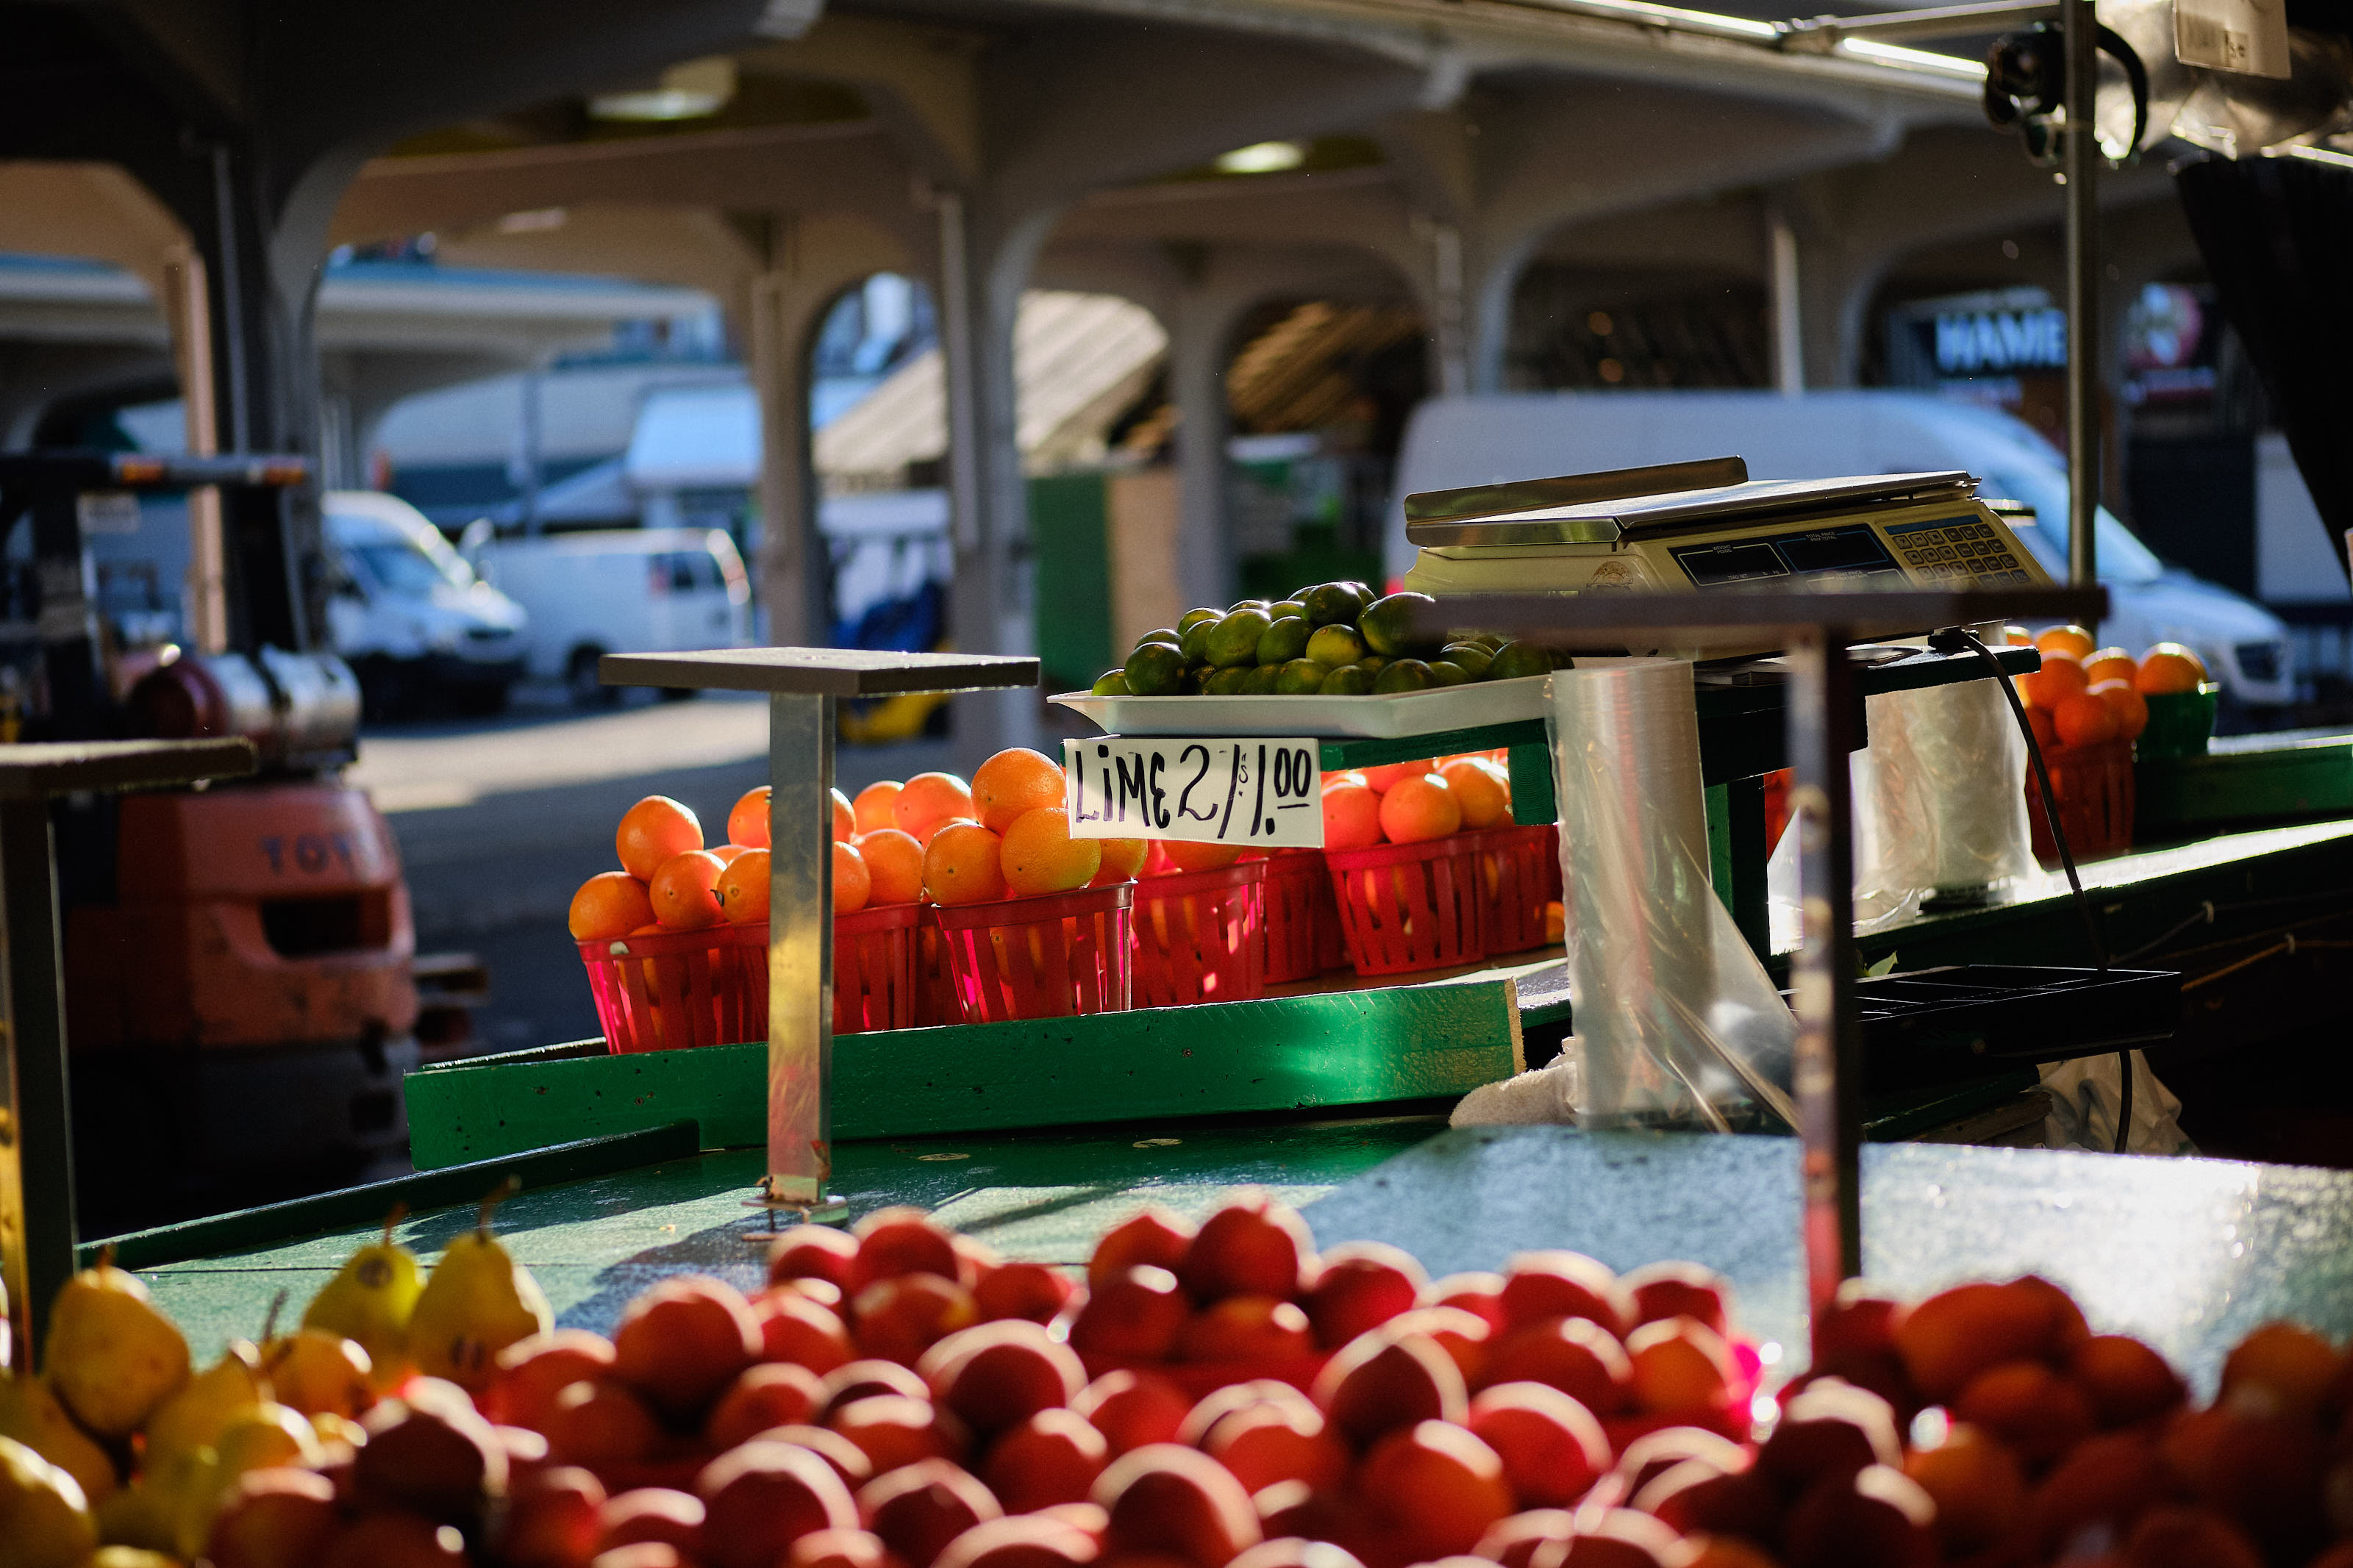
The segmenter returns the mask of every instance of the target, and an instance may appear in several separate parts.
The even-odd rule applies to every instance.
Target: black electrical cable
[[[1992,669],[1996,684],[2004,694],[2025,741],[2044,807],[2044,816],[2094,955],[2096,968],[2105,973],[2110,966],[2108,954],[2069,847],[2044,758],[2019,696],[1994,652],[1967,628],[1955,628],[1931,637],[1932,647],[1955,638],[1982,658]],[[2134,1089],[2134,1065],[2129,1048],[2117,1052],[2122,1085],[2114,1152],[2123,1153],[2127,1150]]]

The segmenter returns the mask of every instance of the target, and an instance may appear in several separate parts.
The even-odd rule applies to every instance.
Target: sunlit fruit
[[[675,1417],[701,1411],[761,1355],[762,1328],[743,1294],[723,1280],[702,1276],[680,1276],[663,1279],[632,1300],[613,1335],[616,1373],[660,1410]]]
[[[1112,1456],[1108,1439],[1085,1417],[1068,1408],[1041,1409],[997,1440],[988,1452],[981,1478],[1008,1510],[1022,1514],[1057,1504],[1083,1502]]]
[[[1278,1362],[1312,1354],[1315,1342],[1306,1313],[1294,1302],[1271,1295],[1229,1295],[1198,1311],[1180,1331],[1176,1350],[1179,1359],[1189,1362]]]
[[[1000,837],[974,822],[953,822],[941,828],[924,851],[924,887],[926,898],[938,904],[957,905],[992,901],[1007,896],[1002,871],[1002,848]]]
[[[761,1360],[794,1362],[825,1377],[854,1359],[856,1352],[839,1314],[790,1289],[765,1291],[752,1306],[762,1334]]]
[[[976,1525],[1003,1516],[997,1500],[972,1476],[946,1459],[927,1459],[878,1475],[855,1495],[861,1522],[906,1563],[929,1565],[950,1542]]]
[[[1151,1266],[1176,1271],[1181,1268],[1195,1235],[1195,1226],[1168,1209],[1153,1204],[1103,1234],[1096,1243],[1088,1266],[1088,1281],[1097,1286],[1134,1266]]]
[[[2023,1517],[2027,1493],[2023,1470],[2010,1449],[1973,1426],[1962,1424],[1949,1426],[1940,1445],[1913,1452],[1905,1461],[1905,1470],[1930,1496],[1936,1508],[1936,1531],[1950,1554],[1957,1555],[1987,1547],[2012,1533]]]
[[[1482,1378],[1486,1385],[1527,1380],[1550,1385],[1574,1397],[1599,1415],[1615,1415],[1628,1403],[1632,1370],[1622,1344],[1608,1329],[1588,1319],[1557,1317],[1525,1323],[1506,1332],[1491,1346]]]
[[[923,897],[923,847],[912,836],[895,828],[887,827],[861,833],[852,843],[865,864],[869,879],[869,903],[876,905],[914,903]]]
[[[641,1460],[649,1455],[661,1435],[659,1423],[642,1399],[617,1383],[580,1381],[560,1390],[543,1422],[552,1458],[560,1465],[575,1465],[593,1469]]]
[[[871,876],[861,852],[850,842],[837,840],[831,845],[833,910],[836,914],[851,913],[867,906],[871,895]]]
[[[1521,1382],[1491,1386],[1472,1398],[1467,1425],[1498,1455],[1522,1507],[1559,1507],[1576,1501],[1609,1466],[1610,1448],[1599,1419],[1582,1403],[1546,1384]]]
[[[2087,659],[2094,652],[2096,645],[2090,632],[2083,626],[2071,625],[2046,628],[2035,637],[2034,644],[2042,653],[2064,652],[2080,660]]]
[[[1977,1373],[2001,1363],[2039,1357],[2050,1347],[2055,1327],[2048,1300],[2009,1284],[1975,1283],[1959,1286],[1922,1301],[1905,1315],[1894,1330],[1894,1344],[1919,1392],[1933,1403],[1951,1400]]]
[[[1295,1209],[1256,1193],[1238,1196],[1202,1221],[1176,1272],[1197,1301],[1211,1302],[1230,1295],[1251,1294],[1288,1300],[1301,1288],[1303,1268],[1313,1260],[1313,1238]]]
[[[984,1276],[974,1289],[975,1298],[984,1321],[1017,1319],[1041,1323],[1050,1322],[1070,1302],[1078,1288],[1065,1274],[1047,1265],[1031,1262],[1012,1262],[1001,1266]]]
[[[1206,871],[1222,869],[1237,862],[1242,851],[1240,846],[1176,840],[1161,841],[1159,847],[1171,874]]]
[[[1029,810],[1062,806],[1065,795],[1064,772],[1060,764],[1039,752],[1025,748],[1012,748],[992,754],[975,773],[969,785],[974,814],[983,826],[1005,835],[1016,820]]]
[[[2083,1389],[2100,1425],[2113,1427],[2146,1420],[2171,1410],[2182,1402],[2186,1391],[2179,1378],[2159,1354],[2139,1340],[2121,1335],[2101,1335],[2086,1340],[2072,1356],[2068,1368],[2074,1382]]]
[[[2071,654],[2056,650],[2043,652],[2040,668],[2017,678],[2021,692],[2031,705],[2055,712],[2067,697],[2083,694],[2090,685],[2082,662]]]
[[[770,807],[771,786],[760,785],[746,791],[732,806],[727,820],[727,837],[730,842],[749,848],[766,848],[771,847]],[[839,837],[843,806],[846,803],[839,791],[833,792],[832,814],[835,837]]]
[[[575,894],[568,911],[568,931],[576,941],[606,940],[626,937],[641,926],[654,922],[655,916],[645,884],[626,871],[610,871],[590,877]]]
[[[1356,1479],[1356,1494],[1378,1531],[1392,1532],[1400,1552],[1421,1562],[1470,1552],[1490,1527],[1514,1511],[1514,1496],[1501,1459],[1476,1434],[1452,1423],[1427,1420],[1389,1432],[1366,1453]]]
[[[924,841],[929,830],[954,817],[976,820],[970,787],[959,776],[943,772],[926,772],[909,778],[892,802],[892,825]]]
[[[1950,1414],[2001,1440],[2029,1465],[2048,1464],[2093,1433],[2095,1424],[2091,1403],[2080,1387],[2042,1361],[2017,1361],[1989,1368],[1973,1377],[1952,1404]]]
[[[1639,1268],[1620,1278],[1619,1286],[1630,1304],[1633,1323],[1645,1323],[1680,1316],[1694,1318],[1721,1335],[1730,1333],[1732,1288],[1728,1279],[1697,1263],[1663,1261]]]
[[[1634,1405],[1644,1411],[1703,1423],[1721,1415],[1730,1404],[1734,1369],[1729,1350],[1715,1331],[1695,1319],[1674,1317],[1641,1325],[1624,1342],[1630,1364],[1630,1387]]]
[[[676,856],[703,848],[702,833],[696,814],[681,803],[667,796],[652,795],[640,800],[624,814],[617,829],[616,850],[623,869],[641,880],[649,881],[662,866]]]
[[[1324,789],[1322,797],[1325,849],[1341,850],[1366,847],[1381,842],[1381,795],[1364,784],[1345,784]]]
[[[1519,1253],[1509,1258],[1499,1302],[1508,1327],[1556,1317],[1583,1318],[1597,1323],[1614,1336],[1623,1336],[1630,1323],[1632,1306],[1614,1271],[1589,1257],[1565,1249]]]
[[[903,787],[898,781],[883,780],[870,784],[861,789],[853,799],[853,812],[856,827],[860,835],[881,829],[896,827],[893,805]]]
[[[1374,1331],[1385,1339],[1417,1334],[1431,1339],[1456,1364],[1470,1387],[1482,1387],[1489,1380],[1486,1375],[1490,1344],[1498,1336],[1491,1320],[1462,1308],[1418,1306],[1384,1322]]]
[[[1105,1373],[1086,1385],[1071,1408],[1089,1420],[1104,1436],[1113,1456],[1150,1444],[1175,1440],[1193,1404],[1165,1377],[1123,1369]]]
[[[649,897],[658,921],[667,930],[697,930],[724,923],[725,916],[717,893],[717,884],[728,867],[708,851],[693,850],[672,857],[657,869],[649,885]]]
[[[732,1449],[708,1464],[696,1478],[695,1491],[706,1506],[705,1551],[712,1568],[773,1568],[797,1539],[819,1530],[857,1528],[860,1522],[853,1499],[833,1469],[810,1449],[772,1441],[755,1441]]]
[[[1686,1536],[1713,1537],[1727,1535],[1768,1542],[1778,1537],[1783,1501],[1773,1487],[1752,1470],[1726,1471],[1704,1459],[1693,1458],[1661,1471],[1632,1496],[1632,1507],[1656,1517]]]
[[[712,1406],[703,1426],[704,1436],[715,1451],[723,1451],[772,1428],[811,1422],[817,1415],[824,1396],[820,1378],[807,1368],[791,1363],[763,1362],[744,1369]]]
[[[670,1488],[645,1487],[612,1496],[599,1510],[600,1551],[610,1552],[616,1548],[642,1544],[663,1544],[682,1554],[700,1554],[706,1509],[699,1498]]]
[[[2169,641],[2158,643],[2142,654],[2135,685],[2143,695],[2195,692],[2211,679],[2202,658],[2186,645]]]
[[[2345,1356],[2321,1337],[2295,1324],[2275,1321],[2261,1326],[2245,1336],[2225,1360],[2221,1377],[2221,1398],[2226,1402],[2242,1390],[2258,1389],[2268,1394],[2280,1412],[2307,1420],[2316,1414],[2346,1365]]]
[[[999,859],[1006,891],[1016,896],[1033,896],[1066,891],[1087,886],[1100,870],[1102,857],[1101,842],[1071,837],[1067,814],[1059,804],[1024,811],[1004,829]]]
[[[1303,1397],[1261,1401],[1228,1412],[1210,1423],[1198,1443],[1201,1449],[1225,1465],[1253,1496],[1280,1481],[1300,1481],[1319,1491],[1335,1488],[1346,1477],[1352,1457],[1328,1427],[1322,1413]]]
[[[1757,1469],[1787,1492],[1798,1492],[1828,1477],[1849,1476],[1872,1465],[1900,1466],[1903,1449],[1891,1405],[1881,1396],[1832,1377],[1816,1380],[1785,1401],[1782,1418],[1757,1455]]]
[[[1092,1284],[1087,1300],[1069,1325],[1069,1343],[1081,1352],[1139,1361],[1169,1360],[1191,1310],[1176,1277],[1165,1268],[1140,1265]]]
[[[1069,1346],[1039,1324],[1017,1319],[989,1322],[959,1331],[930,1347],[916,1366],[936,1401],[985,1437],[1017,1426],[1043,1410],[1066,1406],[1087,1384],[1083,1366]]]
[[[909,1365],[871,1357],[849,1362],[824,1377],[826,1398],[823,1409],[827,1418],[861,1399],[888,1395],[895,1395],[927,1403],[930,1397],[928,1383]]]
[[[481,1401],[483,1413],[494,1421],[540,1430],[558,1394],[571,1384],[603,1376],[613,1367],[614,1349],[602,1335],[580,1329],[557,1329],[514,1342],[499,1352],[491,1386]]]
[[[1097,1560],[1100,1546],[1094,1535],[1050,1513],[1019,1514],[985,1521],[968,1530],[947,1545],[935,1561],[934,1568],[1080,1568]]]
[[[1386,793],[1405,778],[1420,776],[1432,772],[1436,765],[1435,758],[1375,765],[1360,770],[1367,785],[1377,793]]]
[[[2088,679],[2095,684],[2107,679],[2121,679],[2129,684],[2136,680],[2138,669],[2137,662],[2121,647],[2109,647],[2096,651],[2085,657],[2084,660]]]
[[[1933,1532],[1936,1510],[1928,1495],[1899,1469],[1878,1464],[1846,1478],[1824,1478],[1793,1503],[1783,1523],[1784,1554],[1792,1568],[1928,1568],[1938,1557]]]
[[[968,1289],[951,1279],[918,1272],[880,1281],[857,1294],[852,1304],[860,1344],[868,1353],[910,1365],[934,1342],[978,1321],[978,1310]]]
[[[2128,680],[2116,679],[2095,679],[2087,695],[2105,702],[2115,713],[2117,722],[2119,738],[2128,742],[2137,740],[2145,730],[2149,720],[2147,701]]]
[[[2094,745],[2116,739],[2122,728],[2119,711],[2098,695],[2087,690],[2063,696],[2052,707],[2054,728],[2062,745],[2068,747]]]
[[[1461,828],[1473,831],[1511,823],[1511,803],[1508,773],[1501,766],[1482,757],[1456,759],[1441,765],[1438,775],[1446,783],[1458,805]]]
[[[881,1394],[856,1400],[834,1409],[827,1417],[827,1426],[863,1452],[876,1476],[929,1458],[961,1459],[972,1447],[969,1432],[956,1417],[925,1399],[897,1394]]]
[[[724,920],[730,924],[764,924],[768,921],[772,893],[771,853],[765,849],[748,849],[727,863],[714,888]],[[840,850],[848,847],[836,845],[837,909],[840,899]]]
[[[1122,1456],[1099,1477],[1091,1499],[1109,1514],[1104,1546],[1107,1556],[1165,1554],[1202,1568],[1220,1568],[1261,1537],[1257,1517],[1240,1483],[1218,1462],[1194,1450],[1173,1445],[1152,1445]]]
[[[1312,1395],[1337,1434],[1358,1447],[1367,1446],[1388,1431],[1421,1420],[1462,1421],[1468,1414],[1468,1392],[1458,1366],[1435,1342],[1424,1335],[1390,1336],[1378,1332],[1358,1338],[1334,1355],[1315,1380]]]
[[[1306,1311],[1318,1341],[1327,1348],[1338,1348],[1359,1334],[1414,1308],[1428,1279],[1418,1260],[1402,1249],[1380,1242],[1355,1242],[1337,1247],[1322,1256],[1322,1267],[1305,1299]]]
[[[1102,857],[1097,873],[1088,885],[1092,887],[1108,886],[1134,879],[1140,874],[1151,847],[1151,841],[1144,839],[1103,839],[1094,841],[1099,845]]]
[[[1381,796],[1378,816],[1383,834],[1391,843],[1409,844],[1446,837],[1461,830],[1463,825],[1461,808],[1445,781],[1434,773],[1402,778]]]

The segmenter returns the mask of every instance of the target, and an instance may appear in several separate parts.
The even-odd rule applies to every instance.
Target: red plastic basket
[[[917,1026],[935,1026],[959,1024],[964,1020],[949,963],[948,948],[936,919],[936,906],[922,905],[915,932],[914,973],[914,1022]]]
[[[946,953],[962,1022],[975,1024],[1128,1010],[1131,993],[1131,904],[1135,884],[1125,882],[1098,889],[961,906],[934,906],[933,912]]]
[[[1330,875],[1321,851],[1278,852],[1265,860],[1265,982],[1276,984],[1310,978],[1346,963]]]
[[[1547,946],[1546,904],[1561,898],[1562,879],[1556,826],[1545,824],[1492,828],[1479,832],[1479,873],[1486,953],[1493,955],[1516,953]]]
[[[1267,861],[1255,859],[1212,870],[1144,879],[1135,885],[1132,915],[1134,943],[1132,1005],[1139,1008],[1256,999],[1262,991],[1266,969]]]
[[[911,902],[875,906],[835,917],[833,966],[833,1028],[836,1035],[913,1026],[916,1020],[918,921],[923,906]]]
[[[2043,754],[2072,856],[2081,861],[2124,852],[2131,847],[2136,802],[2132,742],[2119,739],[2077,747],[2045,747]],[[2034,852],[2046,868],[2059,865],[2057,847],[2052,837],[2034,772],[2030,763],[2025,783]]]
[[[623,1053],[739,1043],[767,1038],[767,924],[758,923],[578,942],[604,1034],[612,1051]]]
[[[1386,844],[1351,850],[1325,850],[1349,960],[1360,976],[1406,973],[1471,963],[1485,956],[1477,835],[1460,834],[1409,845]]]

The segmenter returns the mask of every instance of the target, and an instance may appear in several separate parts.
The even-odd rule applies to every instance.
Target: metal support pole
[[[825,1213],[831,1169],[829,1113],[832,1032],[832,791],[836,700],[827,696],[780,692],[770,695],[771,913],[768,959],[767,1199],[770,1205]]]
[[[1853,999],[1852,883],[1849,755],[1857,705],[1856,679],[1840,628],[1815,626],[1797,632],[1789,651],[1791,679],[1786,714],[1788,755],[1796,776],[1790,798],[1791,828],[1799,833],[1803,938],[1790,970],[1798,1031],[1793,1077],[1802,1148],[1803,1224],[1810,1310],[1820,1323],[1842,1280],[1862,1272],[1859,1177],[1861,1042]]]
[[[1788,216],[1778,204],[1768,205],[1767,222],[1769,289],[1773,329],[1775,385],[1784,396],[1800,396],[1805,389],[1804,342],[1798,236]]]
[[[2097,78],[2096,20],[2094,0],[2063,0],[2065,124],[2063,138],[2065,203],[2068,462],[2069,466],[2069,574],[2071,584],[2085,588],[2097,583],[2095,521],[2102,476],[2099,412],[2100,259],[2097,229],[2096,193],[2100,153],[2094,125]]]
[[[53,1297],[73,1270],[76,1231],[58,920],[48,802],[38,795],[0,798],[0,921],[5,924],[5,1012],[0,1015],[0,1090],[8,1096],[0,1121],[0,1280],[5,1284],[12,1320],[22,1335],[16,1360],[19,1371],[32,1371]]]

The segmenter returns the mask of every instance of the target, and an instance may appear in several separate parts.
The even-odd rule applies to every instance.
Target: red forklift
[[[413,928],[395,838],[365,794],[338,777],[355,754],[361,694],[352,672],[306,625],[287,512],[309,466],[299,457],[159,458],[121,453],[40,450],[0,455],[0,547],[6,605],[0,626],[0,740],[245,737],[256,744],[260,770],[253,778],[192,788],[62,799],[55,808],[79,1229],[98,1236],[405,1169],[406,1124],[399,1079],[418,1058]],[[213,493],[227,648],[211,654],[127,637],[90,548],[92,531],[119,531],[142,504],[197,489]]]

